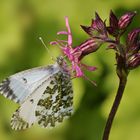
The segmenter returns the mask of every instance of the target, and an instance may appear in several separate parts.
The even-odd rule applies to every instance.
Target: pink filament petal
[[[60,44],[56,41],[52,41],[51,43],[50,41],[50,45],[56,45]]]
[[[56,41],[52,41],[51,43],[50,41],[50,45],[54,45],[62,49],[63,48],[61,44],[60,46],[60,43]]]
[[[63,40],[58,40],[57,38],[56,42],[62,47],[63,47],[67,46],[65,45]]]
[[[63,34],[68,35],[68,32],[66,31],[60,31],[56,33],[58,34],[57,35]]]
[[[83,75],[83,73],[79,66],[76,64],[74,64],[72,68],[74,68],[72,69],[76,71],[76,77],[82,77]]]
[[[85,64],[81,64],[81,66],[85,68],[86,70],[91,71],[95,71],[97,68],[94,66],[89,66]]]
[[[62,47],[64,48],[62,49],[64,53],[68,58],[72,63],[74,61],[74,57],[71,53],[71,52],[70,48],[66,47]]]
[[[66,25],[68,32],[68,44],[70,48],[72,44],[72,36],[69,24],[68,17],[66,15],[65,19]]]

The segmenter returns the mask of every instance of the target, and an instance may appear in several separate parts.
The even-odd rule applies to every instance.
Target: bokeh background
[[[64,16],[68,16],[73,35],[73,46],[77,45],[88,37],[82,30],[79,25],[81,24],[85,25],[89,25],[94,16],[94,12],[97,11],[103,19],[108,19],[110,8],[119,16],[127,11],[136,10],[138,13],[133,22],[129,28],[130,30],[135,27],[140,26],[140,1],[138,0],[93,0],[35,0],[0,0],[0,79],[6,78],[6,77],[19,71],[38,66],[45,65],[52,63],[50,57],[41,43],[38,38],[41,36],[47,45],[48,43],[56,38],[56,32],[65,29]],[[36,125],[24,131],[13,131],[10,127],[10,119],[13,113],[17,109],[18,105],[6,99],[2,96],[0,96],[0,140],[75,140],[101,140],[104,126],[118,86],[118,79],[115,72],[115,56],[113,51],[106,50],[105,45],[95,53],[88,56],[83,60],[86,64],[98,66],[98,70],[92,73],[86,72],[89,77],[97,82],[98,87],[93,87],[89,82],[82,79],[77,79],[73,80],[74,94],[74,103],[75,113],[71,118],[58,127],[51,129],[44,129]],[[140,140],[140,95],[139,90],[140,78],[140,68],[130,73],[124,95],[111,130],[110,140]],[[54,56],[57,56],[61,54],[60,50],[56,47],[48,45],[49,48]]]

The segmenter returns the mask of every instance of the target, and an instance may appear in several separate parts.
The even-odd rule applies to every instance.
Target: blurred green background
[[[110,0],[35,0],[0,0],[0,78],[1,80],[6,77],[19,71],[38,66],[50,64],[52,62],[48,54],[38,38],[41,36],[47,44],[56,38],[56,32],[65,29],[65,25],[64,16],[68,16],[73,35],[74,45],[75,47],[77,45],[88,37],[82,30],[79,25],[81,24],[85,25],[89,25],[91,20],[94,16],[94,12],[97,11],[103,19],[108,19],[110,8],[118,15],[120,15],[127,11],[133,10],[137,10],[138,14],[135,18],[129,29],[140,26],[140,0],[116,0],[118,1]],[[114,52],[106,50],[103,46],[98,52],[91,54],[83,60],[86,64],[98,66],[98,71],[91,73],[86,73],[88,76],[97,81],[98,87],[94,87],[88,82],[82,79],[77,79],[73,80],[74,92],[74,103],[75,113],[71,118],[58,127],[51,129],[44,129],[36,125],[24,131],[13,131],[10,127],[10,118],[18,106],[14,103],[0,96],[0,140],[75,140],[101,140],[104,126],[118,86],[118,79],[115,72],[115,65]],[[140,95],[138,90],[140,81],[140,70],[138,69],[130,73],[126,89],[111,131],[110,140],[140,140]],[[61,54],[58,48],[52,46],[48,46],[55,57]]]

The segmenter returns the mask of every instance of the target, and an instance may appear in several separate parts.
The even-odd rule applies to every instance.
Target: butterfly
[[[11,125],[12,129],[16,130],[20,130],[25,129],[31,127],[36,121],[41,127],[46,128],[53,127],[57,126],[57,124],[61,123],[64,119],[70,117],[73,111],[73,91],[72,87],[71,76],[66,64],[62,56],[61,56],[59,57],[58,57],[55,64],[42,67],[39,67],[23,71],[15,74],[3,80],[0,84],[0,93],[7,98],[17,103],[19,103],[20,106],[14,113],[11,120]]]

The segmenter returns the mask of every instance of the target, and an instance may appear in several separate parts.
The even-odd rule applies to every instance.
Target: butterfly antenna
[[[55,57],[52,55],[49,49],[44,42],[42,38],[43,37],[39,37],[39,39],[43,45],[46,49],[48,53],[53,61],[56,61]]]

